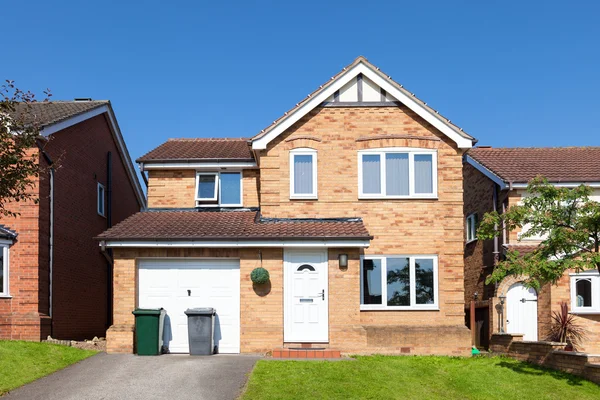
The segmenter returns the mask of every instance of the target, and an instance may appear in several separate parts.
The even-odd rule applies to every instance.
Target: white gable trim
[[[500,190],[504,190],[508,188],[508,186],[500,177],[484,166],[475,160],[467,154],[465,160],[470,164],[487,177],[495,183],[499,185]]]
[[[351,80],[361,73],[428,122],[455,142],[459,148],[467,149],[473,146],[472,140],[465,138],[458,133],[437,115],[425,108],[414,99],[405,94],[362,62],[359,62],[334,81],[333,83],[310,99],[282,121],[264,136],[252,141],[252,148],[255,150],[264,150],[270,142],[290,127],[313,109],[322,103]]]
[[[142,189],[134,167],[129,154],[112,108],[107,105],[103,105],[60,122],[49,125],[44,127],[40,130],[40,134],[45,137],[79,123],[99,115],[106,113],[109,121],[109,126],[114,139],[117,144],[117,148],[120,156],[123,161],[135,192],[141,209],[146,207],[145,195]]]

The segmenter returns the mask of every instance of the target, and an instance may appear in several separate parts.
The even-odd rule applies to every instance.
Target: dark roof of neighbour
[[[244,161],[255,161],[247,138],[197,138],[195,139],[171,139],[136,160],[138,162],[180,161],[192,160],[199,161],[221,160]]]
[[[160,210],[140,212],[131,216],[98,236],[98,240],[254,240],[305,239],[372,239],[360,218],[350,219],[261,219],[259,211],[199,211],[195,210],[177,211]]]
[[[415,96],[415,94],[406,89],[403,85],[399,84],[373,64],[368,61],[364,56],[358,56],[352,63],[345,67],[317,89],[308,95],[294,106],[252,138],[252,140],[258,139],[264,136],[279,124],[293,114],[304,104],[324,90],[334,82],[339,77],[343,75],[350,69],[359,63],[363,63],[401,92],[417,101],[422,107],[434,115],[441,121],[452,129],[461,136],[470,140],[476,141],[476,139],[464,131],[460,127],[453,123],[448,119],[444,117],[436,110],[431,107],[425,102]]]
[[[519,255],[523,256],[534,252],[538,247],[538,245],[526,244],[505,244],[507,245],[503,245],[506,250],[511,251],[518,251]]]
[[[4,225],[0,224],[0,238],[3,239],[13,240],[19,235],[14,231],[12,230],[8,227]]]
[[[469,150],[466,154],[496,175],[506,183],[525,183],[540,175],[544,176],[551,182],[600,182],[600,147],[573,147],[551,148],[503,148],[477,147]]]
[[[42,127],[54,124],[91,110],[101,106],[110,104],[109,100],[86,101],[55,101],[28,103],[22,103],[18,104],[13,114],[14,118],[22,118],[24,124],[31,124],[35,123],[39,126]]]

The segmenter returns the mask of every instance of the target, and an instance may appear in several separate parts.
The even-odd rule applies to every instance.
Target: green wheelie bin
[[[138,355],[160,355],[161,353],[164,319],[166,312],[163,308],[147,309],[142,309],[138,308],[132,312],[135,317],[135,327],[136,349]]]

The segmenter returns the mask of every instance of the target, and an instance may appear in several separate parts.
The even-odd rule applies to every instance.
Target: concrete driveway
[[[6,395],[2,400],[32,399],[57,400],[76,399],[80,400],[89,399],[217,399],[230,400],[238,397],[255,363],[261,357],[241,355],[217,355],[205,357],[197,357],[186,355],[165,355],[157,357],[143,357],[132,355],[109,355],[101,353],[13,391]]]

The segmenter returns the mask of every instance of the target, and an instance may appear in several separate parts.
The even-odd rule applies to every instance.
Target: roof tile
[[[551,182],[600,182],[600,147],[574,147],[552,148],[496,148],[478,147],[469,150],[467,155],[494,173],[506,182],[525,183],[540,175],[545,177]]]
[[[99,235],[97,239],[104,240],[224,240],[230,239],[247,240],[255,239],[266,240],[289,239],[323,239],[327,238],[348,239],[371,239],[361,219],[287,220],[262,220],[256,211],[162,211],[146,211],[137,213]]]
[[[181,160],[233,160],[237,161],[244,160],[254,160],[253,154],[248,143],[248,139],[240,138],[236,139],[214,138],[207,139],[201,138],[196,139],[170,139],[158,147],[136,160],[138,162],[149,162]]]
[[[101,106],[110,104],[109,100],[99,100],[95,101],[55,101],[28,103],[22,103],[18,104],[13,115],[14,118],[21,119],[24,124],[36,124],[41,127],[43,127],[57,123],[72,117],[86,112]]]

